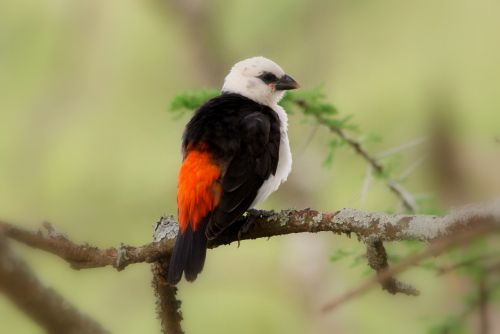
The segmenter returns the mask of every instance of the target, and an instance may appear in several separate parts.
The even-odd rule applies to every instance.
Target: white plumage
[[[287,180],[287,178],[291,171],[292,165],[292,157],[287,133],[288,119],[285,110],[280,106],[276,104],[273,109],[278,115],[280,119],[280,144],[278,165],[275,175],[271,175],[263,184],[259,190],[251,206],[251,208],[263,201],[272,193],[278,189],[281,184]]]

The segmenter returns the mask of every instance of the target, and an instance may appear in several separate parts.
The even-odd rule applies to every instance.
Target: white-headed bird
[[[239,62],[233,66],[230,72],[226,77],[220,95],[208,101],[197,110],[185,129],[182,142],[183,160],[178,177],[177,205],[180,229],[169,265],[168,280],[171,285],[180,281],[183,271],[187,281],[194,281],[203,268],[206,254],[207,240],[214,239],[250,208],[263,201],[285,181],[291,170],[292,160],[287,133],[287,113],[278,103],[284,95],[285,91],[298,88],[298,83],[283,71],[281,67],[272,61],[263,57],[254,57]]]

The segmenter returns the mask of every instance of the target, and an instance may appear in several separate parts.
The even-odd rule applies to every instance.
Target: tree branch
[[[500,199],[489,203],[472,204],[453,210],[445,216],[388,214],[375,212],[367,212],[356,209],[345,208],[335,212],[321,212],[312,209],[273,211],[253,211],[229,228],[218,238],[209,243],[210,248],[238,241],[238,231],[249,217],[255,222],[246,232],[241,234],[240,240],[254,239],[295,233],[328,231],[337,234],[356,234],[361,241],[366,242],[376,240],[383,242],[405,240],[431,241],[458,231],[470,229],[484,223],[485,219],[500,218]],[[168,256],[173,247],[178,228],[172,217],[162,218],[165,238],[161,240],[137,247],[123,245],[115,248],[101,249],[85,244],[80,246],[59,233],[49,232],[47,223],[42,230],[32,231],[15,225],[0,221],[0,229],[6,236],[35,248],[45,250],[66,260],[75,269],[112,266],[119,270],[130,264],[144,262],[151,263]]]
[[[176,298],[177,288],[169,284],[166,279],[168,271],[168,267],[170,260],[170,254],[164,258],[152,264],[152,269],[153,277],[152,284],[157,300],[157,313],[161,321],[162,333],[167,334],[184,334],[181,326],[181,322],[183,318],[180,310],[181,302]],[[178,232],[178,226],[172,217],[166,217],[157,222],[154,233],[154,240],[157,242],[170,239],[175,238]]]
[[[468,205],[454,210],[442,217],[427,215],[401,215],[362,211],[348,208],[333,212],[321,212],[312,209],[294,210],[284,210],[280,212],[253,210],[232,225],[217,239],[209,242],[208,247],[212,248],[238,241],[296,233],[325,231],[337,234],[356,234],[359,240],[366,244],[369,265],[378,272],[374,278],[326,307],[330,309],[370,289],[372,285],[378,282],[391,293],[401,292],[413,295],[417,294],[417,290],[390,277],[430,256],[439,254],[451,246],[475,236],[478,232],[491,231],[500,227],[500,199],[492,202]],[[158,311],[164,333],[182,333],[180,322],[182,318],[179,309],[180,303],[176,298],[176,288],[168,285],[165,280],[168,261],[178,230],[178,226],[173,217],[164,217],[155,227],[154,242],[138,247],[121,245],[115,248],[101,249],[85,244],[81,245],[77,244],[58,232],[49,224],[45,223],[40,231],[32,231],[15,225],[0,221],[0,233],[29,246],[49,252],[64,259],[75,269],[102,267],[109,265],[120,270],[130,264],[143,262],[152,263],[154,276],[153,283],[158,300]],[[437,241],[424,252],[393,267],[388,267],[387,258],[383,242],[396,241],[400,240]],[[254,222],[244,233],[240,233],[241,228],[249,218]]]
[[[143,246],[133,247],[124,245],[114,248],[102,249],[86,244],[79,245],[73,242],[63,235],[59,233],[48,223],[43,223],[42,228],[36,231],[29,230],[18,226],[0,221],[0,228],[6,236],[31,247],[43,250],[58,256],[68,262],[73,269],[96,268],[96,267],[113,266],[118,270],[122,270],[128,265],[134,263],[152,263],[165,256],[165,250],[171,249],[174,243],[173,239],[169,239],[159,242],[154,242]]]
[[[489,215],[470,217],[475,223],[474,228],[465,229],[456,231],[454,234],[440,238],[433,243],[423,251],[416,254],[387,269],[359,285],[358,287],[349,291],[342,296],[330,302],[323,307],[324,312],[330,311],[335,308],[367,292],[378,282],[382,284],[396,275],[416,265],[426,259],[433,256],[437,256],[446,251],[454,247],[465,244],[477,238],[492,232],[496,232],[500,231],[500,217],[497,212],[495,215]]]
[[[377,240],[372,242],[367,242],[367,253],[368,263],[370,267],[376,271],[377,275],[382,275],[389,268],[386,250],[382,242]],[[383,289],[387,291],[392,294],[401,293],[409,295],[417,296],[420,294],[419,291],[410,285],[402,282],[391,277],[380,281]]]
[[[108,333],[102,326],[87,316],[81,313],[65,300],[55,291],[39,281],[25,263],[12,252],[7,243],[5,236],[0,233],[0,291],[6,295],[12,302],[49,333],[58,334],[95,334]]]
[[[167,283],[166,276],[167,278],[169,256],[163,261],[156,262],[152,266],[153,277],[152,284],[157,300],[156,304],[157,306],[157,314],[161,321],[162,333],[167,334],[182,334],[184,333],[181,326],[181,322],[183,318],[180,310],[181,302],[176,298],[177,288]]]

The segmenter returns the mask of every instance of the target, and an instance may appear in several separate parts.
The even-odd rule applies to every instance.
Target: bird
[[[220,94],[209,100],[197,109],[185,128],[182,140],[182,149],[183,159],[178,175],[177,199],[179,231],[168,266],[167,280],[169,284],[176,285],[182,278],[183,273],[187,281],[194,281],[203,268],[206,256],[207,242],[216,238],[247,211],[263,201],[287,179],[292,167],[292,158],[287,131],[288,119],[285,110],[278,104],[283,97],[286,91],[299,88],[299,84],[276,63],[262,56],[248,58],[236,63],[225,78]]]

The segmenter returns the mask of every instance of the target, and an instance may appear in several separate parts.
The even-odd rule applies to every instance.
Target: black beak
[[[300,86],[293,78],[286,74],[280,78],[276,83],[275,88],[276,86],[276,90],[290,90],[299,88]]]

